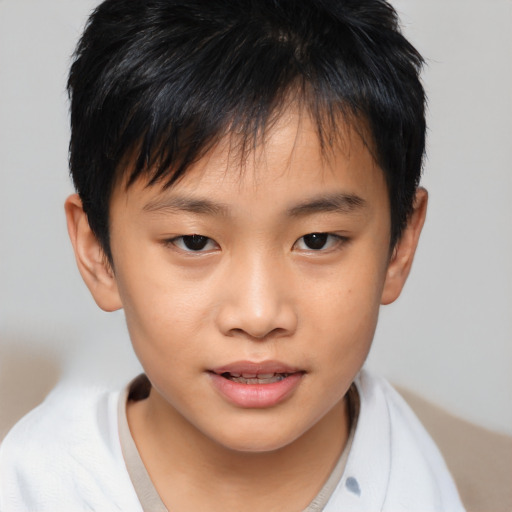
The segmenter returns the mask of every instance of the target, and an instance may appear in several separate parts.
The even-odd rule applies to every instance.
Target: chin
[[[257,429],[253,428],[237,428],[235,432],[229,432],[215,438],[214,439],[219,445],[232,452],[259,454],[274,452],[279,450],[293,443],[301,435],[295,432],[286,432],[283,428],[276,432],[276,428],[266,428],[262,427]]]
[[[289,443],[278,442],[269,440],[264,440],[262,441],[253,439],[251,440],[241,440],[237,442],[233,442],[228,444],[223,444],[224,448],[232,452],[243,454],[253,454],[255,455],[260,454],[273,453],[287,446]]]

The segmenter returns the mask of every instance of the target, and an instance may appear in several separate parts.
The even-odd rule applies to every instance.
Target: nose
[[[240,260],[237,265],[231,265],[225,272],[222,286],[224,290],[222,302],[218,311],[217,322],[222,333],[227,336],[239,336],[257,340],[263,340],[291,335],[297,329],[298,318],[288,275],[283,265],[278,263],[277,258],[269,254],[254,254]]]

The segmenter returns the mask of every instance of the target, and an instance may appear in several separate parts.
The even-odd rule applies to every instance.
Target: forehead
[[[376,163],[368,146],[354,126],[341,122],[330,146],[322,143],[318,135],[318,126],[307,114],[296,109],[289,109],[275,120],[249,149],[234,133],[225,137],[187,170],[177,182],[168,187],[159,183],[149,185],[148,180],[142,177],[128,187],[116,187],[112,198],[114,202],[126,195],[125,199],[147,210],[155,210],[160,203],[165,204],[167,198],[174,196],[201,197],[220,203],[238,204],[243,208],[243,203],[248,201],[271,205],[279,204],[285,206],[304,197],[339,193],[360,198],[369,203],[387,201],[387,189],[383,173]]]

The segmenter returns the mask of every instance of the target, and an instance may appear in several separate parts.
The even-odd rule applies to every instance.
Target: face
[[[390,222],[388,199],[384,176],[357,135],[347,130],[343,144],[329,155],[322,154],[312,122],[293,113],[283,116],[242,167],[225,142],[196,164],[179,183],[166,190],[140,181],[129,188],[117,187],[111,201],[111,244],[116,287],[124,309],[133,346],[155,389],[150,397],[156,408],[165,409],[182,425],[229,449],[258,452],[275,450],[300,438],[341,406],[344,395],[365,360],[373,337],[388,270]]]

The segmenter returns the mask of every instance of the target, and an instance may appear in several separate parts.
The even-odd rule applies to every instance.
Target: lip
[[[238,361],[208,371],[214,389],[225,399],[238,407],[258,409],[273,407],[281,403],[291,396],[299,386],[305,374],[305,371],[277,361],[252,362],[248,361]],[[274,373],[286,374],[287,376],[278,382],[264,383],[240,383],[221,376],[225,373],[264,375]]]
[[[269,360],[260,362],[242,361],[233,362],[223,366],[211,369],[210,371],[216,374],[220,375],[224,373],[255,373],[253,374],[277,373],[290,374],[304,371],[298,368],[288,365],[278,361]]]

